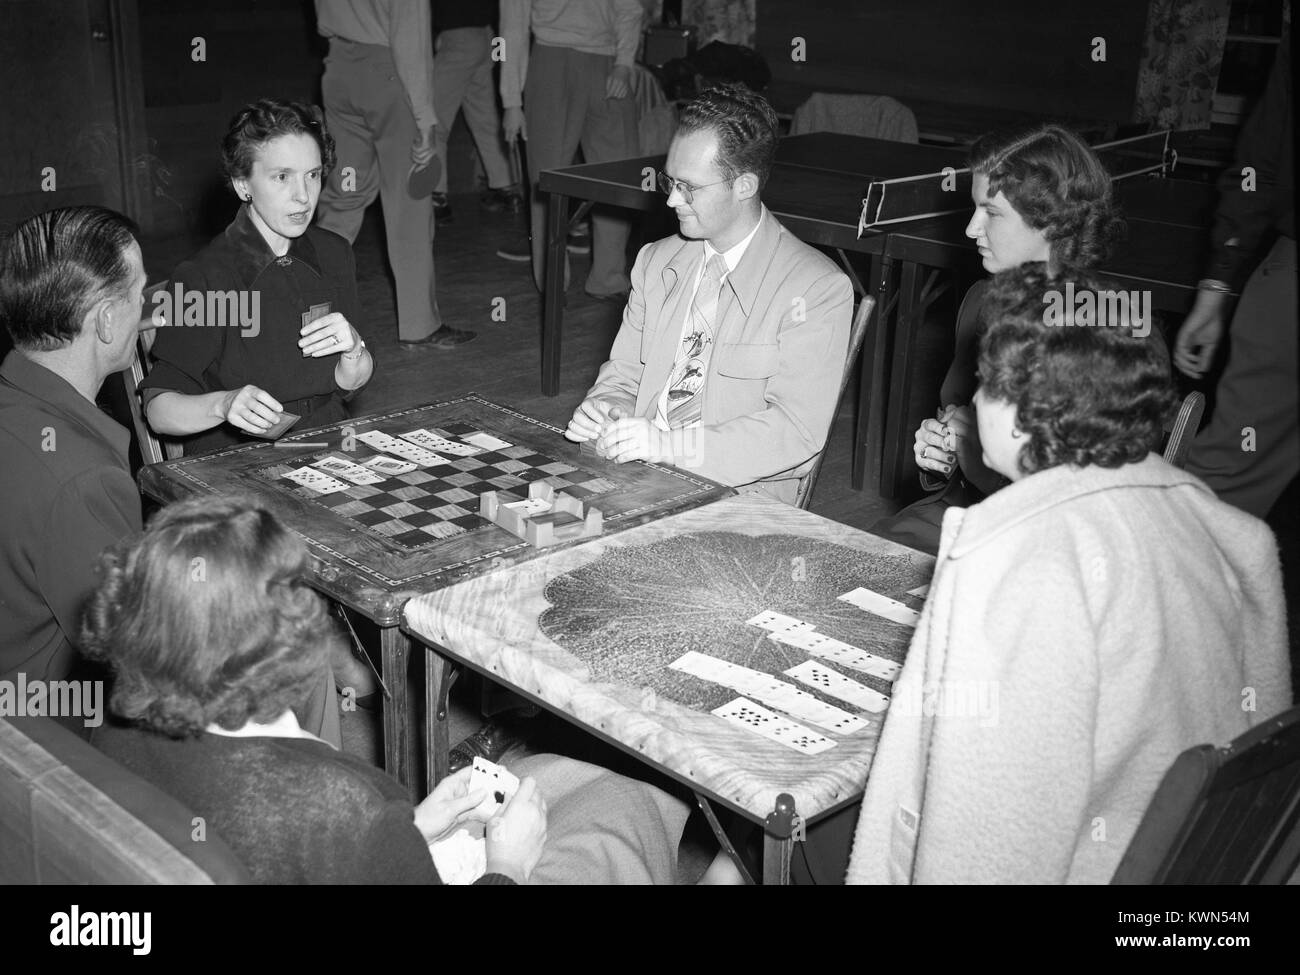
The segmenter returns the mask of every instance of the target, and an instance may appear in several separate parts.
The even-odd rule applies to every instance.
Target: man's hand
[[[411,153],[411,158],[415,167],[422,168],[436,155],[436,143],[435,138],[436,126],[431,126],[428,130],[420,134],[413,143]]]
[[[481,788],[471,791],[470,786],[472,767],[467,767],[443,779],[434,789],[415,809],[415,824],[428,844],[449,836],[464,823],[471,820],[484,821],[475,815],[475,811],[487,797],[487,791]]]
[[[674,463],[669,435],[654,425],[649,419],[642,417],[615,417],[611,415],[611,420],[605,427],[595,445],[599,454],[618,463],[639,460],[655,463]]]
[[[1193,306],[1177,335],[1173,359],[1175,366],[1182,372],[1192,378],[1201,378],[1212,362],[1224,332],[1228,295],[1217,291],[1199,290]]]
[[[606,99],[622,99],[630,96],[633,88],[634,70],[631,66],[623,65],[614,65],[607,76],[606,93]]]
[[[519,789],[504,807],[488,822],[486,832],[486,872],[503,874],[521,884],[527,881],[541,856],[547,837],[547,808],[534,779],[530,777],[521,782]]]
[[[572,417],[565,432],[565,438],[575,442],[584,442],[597,438],[610,420],[622,415],[617,407],[605,400],[591,397],[579,404]]]
[[[526,141],[528,137],[522,107],[504,108],[502,125],[504,140],[508,143],[513,143],[521,136]]]
[[[283,408],[280,403],[264,391],[254,385],[247,385],[239,389],[228,391],[226,395],[220,402],[220,418],[238,428],[254,434],[262,434],[278,421]]]

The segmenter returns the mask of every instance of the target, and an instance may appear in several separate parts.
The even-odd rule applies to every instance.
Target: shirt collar
[[[305,264],[319,276],[321,272],[319,257],[312,241],[312,227],[299,237],[291,239],[289,249],[284,259],[276,256],[250,217],[250,206],[244,203],[236,217],[224,232],[225,240],[233,251],[237,271],[248,284],[252,284],[267,268],[275,264],[288,263],[285,258],[295,259]]]
[[[10,351],[0,366],[0,379],[40,401],[69,415],[87,427],[110,445],[126,465],[130,444],[130,434],[128,430],[108,416],[83,396],[62,376],[30,359],[19,350],[15,349]]]
[[[717,251],[709,241],[705,240],[705,254],[704,263],[707,265],[714,255],[721,253],[729,272],[734,270],[764,221],[764,212],[760,209],[759,219],[752,230],[740,241],[724,252]]]

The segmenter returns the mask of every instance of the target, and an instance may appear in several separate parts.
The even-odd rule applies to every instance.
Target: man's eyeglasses
[[[675,188],[687,204],[692,204],[694,193],[698,190],[725,183],[733,182],[734,178],[724,179],[714,183],[695,186],[680,180],[675,180],[662,171],[657,171],[657,179],[658,187],[666,196],[671,196]]]

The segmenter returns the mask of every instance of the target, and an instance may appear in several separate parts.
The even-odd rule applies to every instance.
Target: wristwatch
[[[366,346],[364,340],[359,340],[354,349],[341,354],[341,358],[351,361],[355,361],[361,358],[364,354],[366,350]]]

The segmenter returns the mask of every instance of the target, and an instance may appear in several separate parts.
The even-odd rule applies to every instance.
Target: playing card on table
[[[286,432],[298,422],[300,415],[285,411],[280,413],[278,420],[263,432],[257,432],[247,431],[253,436],[267,440],[276,440],[283,436]]]
[[[387,477],[408,473],[417,469],[417,465],[411,462],[382,455],[377,455],[361,461],[361,465]]]
[[[382,482],[385,478],[365,467],[336,456],[331,455],[314,462],[311,466],[354,484],[361,485],[369,485]]]
[[[873,713],[880,713],[888,707],[888,698],[878,692],[831,669],[812,661],[805,662],[783,672],[807,685]]]
[[[901,664],[876,655],[833,638],[826,638],[820,641],[814,642],[805,648],[810,654],[890,682],[895,681],[901,672]],[[778,634],[771,634],[775,639]]]
[[[795,618],[768,610],[757,615],[746,621],[749,625],[755,625],[770,631],[784,630],[793,628],[802,629],[812,629],[812,624],[806,623]]]
[[[463,437],[464,442],[481,448],[485,450],[497,450],[509,448],[512,444],[483,432],[478,432]]]
[[[318,494],[324,495],[348,490],[347,484],[311,467],[304,467],[284,473],[284,477]]]
[[[769,674],[693,651],[689,651],[671,664],[672,668],[727,687],[785,712],[800,721],[806,721],[840,734],[850,734],[866,726],[866,721],[839,708],[821,701],[814,696]]]
[[[471,456],[483,452],[483,448],[462,443],[445,438],[425,429],[417,429],[400,434],[403,439],[428,450],[456,456]]]
[[[902,603],[867,589],[860,587],[837,597],[877,616],[908,626],[915,627],[921,614]]]
[[[739,697],[711,712],[732,724],[749,730],[805,754],[814,755],[835,747],[836,742],[801,725],[782,717],[743,697]]]
[[[379,431],[368,431],[358,435],[357,439],[377,450],[393,454],[422,467],[429,467],[447,463],[447,459],[406,441],[390,436]]]
[[[774,640],[812,653],[815,648],[830,639],[824,635],[816,633],[808,623],[803,625],[769,632],[768,636]]]

